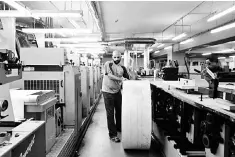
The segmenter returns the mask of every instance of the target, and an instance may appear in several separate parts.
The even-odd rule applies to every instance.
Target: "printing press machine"
[[[0,53],[0,115],[0,156],[5,157],[25,156],[30,157],[46,157],[46,152],[47,142],[51,143],[51,141],[46,140],[46,137],[53,136],[51,133],[47,134],[48,132],[45,127],[49,122],[45,123],[45,121],[31,120],[35,117],[27,117],[29,106],[38,107],[42,108],[42,113],[48,107],[48,103],[51,107],[54,103],[54,93],[50,91],[45,93],[33,92],[26,94],[24,90],[11,89],[9,84],[14,81],[18,80],[22,78],[22,66],[14,56],[12,51],[8,50],[1,50]],[[15,94],[17,91],[18,95]],[[52,140],[51,138],[48,140]],[[50,119],[50,117],[47,118]]]
[[[82,103],[81,80],[81,74],[79,66],[75,66],[69,63],[67,57],[67,53],[65,49],[57,48],[21,48],[21,58],[23,66],[22,75],[22,79],[11,84],[12,88],[20,88],[25,90],[38,91],[48,91],[52,90],[55,92],[56,100],[54,111],[51,107],[48,113],[54,120],[55,125],[49,127],[54,127],[56,141],[51,150],[47,149],[47,155],[58,156],[69,156],[73,153],[76,148],[77,141],[80,136],[83,129],[82,127]],[[37,118],[40,118],[37,113]]]
[[[234,99],[235,87],[232,82],[221,82],[225,80],[229,81],[233,80],[233,75],[230,75],[226,74],[226,80],[219,76],[219,83],[212,80],[209,84],[202,86],[195,81],[184,79],[177,81],[166,81],[160,80],[151,82],[152,95],[153,123],[153,135],[163,147],[164,154],[168,157],[180,156],[223,157],[235,157],[235,114],[234,112],[235,108]],[[186,91],[192,88],[195,92],[190,94]],[[203,88],[204,92],[200,93]]]

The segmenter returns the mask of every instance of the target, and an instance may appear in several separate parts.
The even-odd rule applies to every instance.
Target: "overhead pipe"
[[[90,2],[89,1],[86,3],[91,3],[90,4],[92,8],[95,14],[95,17],[98,21],[98,25],[101,31],[102,35],[102,40],[103,42],[106,36],[105,32],[104,23],[102,18],[101,9],[99,3],[99,2],[92,1]],[[88,4],[86,4],[88,5],[90,5]]]
[[[156,40],[157,39],[151,38],[122,38],[124,39],[119,39],[106,41],[109,45],[122,44],[130,43],[137,44],[154,44]]]

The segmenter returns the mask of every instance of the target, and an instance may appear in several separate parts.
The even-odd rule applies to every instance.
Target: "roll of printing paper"
[[[151,96],[150,83],[148,80],[140,81],[136,81],[132,80],[130,81],[124,81],[123,85],[122,98],[122,144],[124,149],[148,149],[150,148],[151,140],[151,117],[152,119],[151,110]]]

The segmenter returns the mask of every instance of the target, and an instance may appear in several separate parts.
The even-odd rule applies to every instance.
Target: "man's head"
[[[221,69],[218,58],[216,57],[218,56],[213,56],[209,58],[206,60],[206,67],[208,67],[211,71],[215,73],[215,72],[219,72]]]
[[[115,64],[119,64],[121,60],[121,53],[120,52],[115,50],[114,52],[113,50],[112,58]]]

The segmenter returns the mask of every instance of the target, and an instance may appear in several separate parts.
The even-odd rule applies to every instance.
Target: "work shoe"
[[[112,137],[110,137],[110,141],[111,140],[116,143],[119,143],[121,140],[116,136]]]

